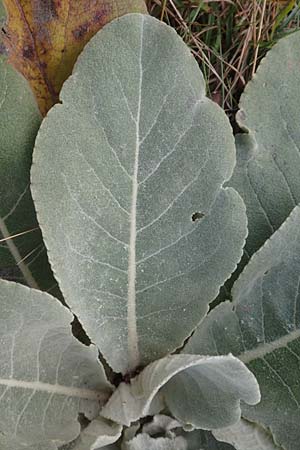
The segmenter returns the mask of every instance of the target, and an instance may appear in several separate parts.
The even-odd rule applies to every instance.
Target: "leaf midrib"
[[[9,378],[10,379],[4,379],[0,378],[0,386],[5,386],[9,388],[17,388],[41,392],[46,392],[50,394],[54,394],[90,400],[102,401],[106,401],[109,395],[106,393],[98,391],[81,388],[72,387],[56,384],[45,383],[40,381],[26,381]]]
[[[264,343],[260,345],[254,349],[245,351],[238,356],[241,361],[247,364],[257,359],[263,358],[267,355],[278,349],[285,348],[289,348],[288,344],[300,337],[300,329],[297,329],[269,343]],[[288,350],[292,351],[291,349]]]
[[[129,249],[128,272],[128,297],[127,314],[128,336],[128,348],[129,370],[130,371],[134,370],[139,364],[140,358],[138,344],[138,338],[136,318],[136,237],[137,233],[136,224],[137,197],[138,191],[138,170],[139,160],[140,138],[140,118],[141,108],[142,86],[142,78],[143,74],[142,61],[143,35],[144,31],[144,18],[142,15],[141,24],[140,49],[139,56],[139,75],[138,98],[137,116],[135,121],[136,127],[135,157],[134,160],[134,171],[132,181],[132,199],[130,215],[130,234]]]

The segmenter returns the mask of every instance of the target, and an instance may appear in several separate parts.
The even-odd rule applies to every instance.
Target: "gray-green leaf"
[[[255,252],[276,229],[282,224],[296,204],[300,203],[300,185],[299,181],[300,165],[300,126],[299,115],[300,93],[300,72],[299,68],[300,52],[300,32],[296,32],[281,40],[267,54],[253,79],[247,86],[240,102],[240,110],[237,116],[237,121],[242,128],[248,131],[249,135],[237,136],[237,156],[238,162],[233,177],[229,182],[242,196],[246,204],[249,224],[249,234],[246,245],[246,250],[249,255]]]
[[[41,121],[41,117],[32,93],[25,79],[12,68],[3,57],[0,57],[0,193],[0,277],[22,281],[32,287],[38,287],[48,290],[54,287],[56,283],[52,275],[48,262],[46,252],[38,225],[30,192],[30,171],[32,154],[35,138]]]
[[[96,450],[101,449],[117,441],[121,435],[122,429],[120,425],[114,423],[110,423],[103,418],[97,417],[82,431],[75,444],[72,448],[72,450]]]
[[[217,441],[210,432],[202,430],[197,430],[190,432],[185,432],[179,429],[178,428],[173,436],[152,438],[146,434],[139,434],[129,442],[124,442],[122,446],[122,450],[195,450],[236,450],[231,445]]]
[[[40,446],[61,445],[75,439],[81,431],[77,415],[81,413],[92,419],[98,414],[101,405],[109,395],[111,387],[107,381],[102,366],[97,360],[98,352],[93,346],[88,347],[82,344],[72,336],[70,323],[74,317],[59,301],[45,293],[28,288],[22,285],[1,280],[0,285],[0,362],[0,438],[7,441],[7,447],[1,447],[1,450],[13,450],[14,442],[21,447]]]
[[[254,407],[243,405],[242,412],[243,416],[251,421],[256,422],[271,430],[277,444],[288,450],[294,450],[299,446],[300,436],[300,328],[300,207],[296,207],[282,226],[251,259],[233,287],[233,304],[226,302],[215,308],[201,324],[185,347],[184,352],[213,355],[231,352],[245,362],[258,379],[262,395],[261,403]]]
[[[142,431],[154,437],[158,435],[167,437],[171,437],[175,433],[176,436],[182,436],[186,442],[188,450],[235,450],[231,445],[217,441],[214,437],[211,432],[204,430],[195,430],[188,432],[184,431],[180,423],[171,417],[163,415],[157,415],[153,417],[152,422],[146,423],[143,427]]]
[[[52,442],[44,442],[40,444],[27,445],[19,442],[18,439],[14,439],[13,437],[7,437],[0,434],[0,446],[1,450],[58,450],[58,447]]]
[[[160,399],[162,406],[166,405],[172,415],[182,423],[191,425],[198,428],[214,429],[235,423],[240,417],[240,400],[255,405],[260,399],[259,388],[255,378],[245,365],[231,355],[220,357],[205,357],[189,355],[172,355],[150,364],[138,376],[131,380],[131,384],[121,383],[101,412],[103,416],[118,423],[128,426],[133,422],[148,415],[153,401],[157,395]]]
[[[195,431],[187,432],[182,431],[178,434],[186,439],[188,450],[236,450],[235,448],[227,443],[216,440],[213,435],[210,431],[202,430],[193,430]],[[246,449],[249,450],[251,449]],[[264,449],[259,449],[262,450]]]
[[[235,151],[231,128],[223,111],[204,95],[205,84],[196,62],[187,47],[171,28],[149,16],[132,14],[110,23],[93,38],[81,55],[72,76],[63,87],[61,95],[62,104],[54,107],[43,122],[36,144],[32,174],[32,188],[39,219],[52,263],[66,301],[79,317],[90,337],[97,345],[115,371],[127,372],[167,354],[179,347],[207,312],[209,303],[218,295],[219,288],[232,272],[241,256],[246,230],[246,220],[243,202],[234,190],[222,188],[222,183],[230,177],[235,163]]]
[[[6,12],[4,7],[3,2],[4,1],[0,0],[0,25],[2,26],[5,20],[6,16]],[[0,48],[1,46],[1,35],[0,37]]]
[[[213,431],[213,434],[218,440],[234,445],[236,450],[282,450],[282,448],[278,447],[274,442],[271,435],[265,430],[257,424],[249,422],[245,420],[241,419],[240,421],[228,428]]]
[[[183,437],[179,436],[175,436],[172,438],[162,438],[164,437],[153,438],[146,434],[141,433],[130,441],[126,443],[122,446],[122,450],[154,450],[188,450],[186,441]]]

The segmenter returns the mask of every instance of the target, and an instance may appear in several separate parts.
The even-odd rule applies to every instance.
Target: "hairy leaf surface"
[[[0,26],[2,27],[5,21],[6,17],[6,13],[2,0],[0,0]],[[0,54],[4,52],[5,50],[3,45],[2,44],[2,36],[0,36]]]
[[[146,434],[141,433],[128,442],[124,446],[124,450],[139,450],[143,449],[152,450],[188,450],[186,442],[183,437],[179,436],[179,437],[175,436],[172,438],[165,438],[163,437],[153,438]]]
[[[42,114],[46,113],[54,103],[57,103],[60,90],[63,83],[71,73],[76,60],[85,45],[98,30],[115,18],[131,12],[137,12],[146,13],[146,7],[143,0],[52,0],[48,1],[16,0],[3,0],[8,12],[8,21],[3,39],[9,53],[10,61],[19,72],[28,80],[37,99]],[[104,59],[101,64],[106,64]]]
[[[198,428],[212,429],[235,423],[240,418],[240,400],[252,404],[256,404],[260,398],[259,388],[253,374],[237,359],[230,355],[221,357],[207,357],[188,355],[172,355],[150,364],[129,384],[121,383],[101,412],[103,416],[115,422],[128,426],[140,418],[149,415],[156,397],[158,395],[162,407],[166,406],[173,416],[184,424],[190,424]]]
[[[32,173],[33,193],[50,258],[67,303],[80,319],[90,337],[99,347],[110,365],[117,371],[128,372],[178,348],[207,312],[209,302],[215,298],[221,285],[231,274],[240,258],[246,233],[246,220],[243,202],[234,190],[222,188],[222,183],[230,177],[236,159],[231,128],[223,111],[204,95],[204,82],[196,62],[183,42],[171,28],[151,17],[133,14],[110,23],[87,45],[76,66],[73,76],[66,82],[61,95],[62,105],[55,106],[44,121],[37,140]]]
[[[117,441],[121,435],[122,430],[121,426],[114,423],[110,423],[101,417],[97,417],[82,431],[76,442],[74,446],[72,446],[72,450],[96,450],[104,448]]]
[[[214,431],[213,434],[218,440],[226,442],[232,444],[236,450],[282,450],[282,448],[277,446],[269,433],[261,427],[256,424],[247,421],[242,418],[240,421],[230,427]]]
[[[231,352],[245,362],[257,378],[262,394],[262,401],[256,407],[243,406],[242,411],[244,417],[258,423],[271,430],[277,444],[287,450],[296,450],[300,439],[300,391],[299,387],[300,359],[300,234],[300,207],[296,207],[282,226],[251,259],[233,287],[233,304],[226,302],[214,309],[196,331],[185,348],[184,352],[213,355]]]
[[[187,432],[182,429],[182,424],[168,416],[162,415],[157,415],[153,417],[152,422],[147,423],[143,426],[142,431],[154,437],[157,436],[164,436],[169,437],[174,435],[183,437],[187,444],[187,450],[235,450],[231,445],[217,441],[214,437],[211,432],[204,430],[195,430]]]
[[[300,72],[299,68],[300,54],[300,33],[296,32],[285,38],[280,40],[266,56],[253,79],[246,87],[240,101],[240,110],[237,115],[237,120],[241,128],[245,129],[250,134],[237,137],[237,164],[233,177],[228,183],[239,191],[246,203],[249,226],[249,234],[246,245],[246,251],[250,255],[256,251],[265,241],[284,221],[292,210],[300,201],[300,185],[299,181],[300,165],[300,127],[299,114],[300,92],[298,88],[300,84]]]
[[[59,301],[45,293],[31,289],[22,285],[0,280],[0,339],[1,343],[0,352],[0,440],[7,441],[7,446],[1,446],[1,450],[13,450],[15,444],[36,450],[45,444],[45,449],[68,442],[76,438],[81,430],[77,414],[81,413],[92,419],[97,415],[101,405],[109,395],[111,388],[105,377],[104,370],[97,359],[98,351],[93,347],[86,347],[72,336],[70,323],[73,319],[72,315]]]
[[[236,450],[232,446],[226,443],[217,441],[210,432],[202,430],[196,430],[192,432],[182,432],[176,429],[177,433],[166,438],[151,439],[147,434],[141,434],[122,447],[122,450],[145,450],[143,449],[152,450],[200,450]]]
[[[40,444],[26,445],[25,443],[21,443],[16,439],[12,437],[8,437],[1,435],[0,438],[0,446],[1,450],[58,450],[58,447],[53,442],[49,442]]]
[[[209,431],[201,430],[193,430],[195,431],[179,433],[183,436],[187,443],[187,450],[237,450],[233,446],[225,442],[221,442],[214,438],[213,434]]]
[[[121,449],[126,450],[132,445],[133,447],[144,440],[146,441],[145,434],[153,438],[166,438],[168,439],[154,442],[149,440],[149,444],[167,446],[175,447],[176,450],[183,448],[187,450],[236,450],[232,446],[226,443],[216,440],[210,431],[202,430],[184,431],[181,424],[170,416],[162,415],[156,415],[151,422],[147,422],[140,428],[139,424],[125,429],[122,440]],[[134,439],[139,436],[139,433],[142,433],[142,438]],[[150,448],[141,445],[140,449]]]
[[[29,187],[30,181],[30,167],[34,142],[41,120],[35,101],[28,85],[24,79],[10,67],[2,56],[0,60],[0,197],[0,277],[22,281],[32,287],[39,287],[46,290],[50,289],[56,285],[49,266],[45,249],[37,222]]]
[[[166,435],[166,437],[175,436],[182,436],[186,442],[188,450],[234,450],[231,445],[216,440],[210,431],[202,430],[184,431],[181,423],[171,417],[159,414],[154,416],[152,422],[146,423],[142,429],[143,433],[146,433],[153,437]]]

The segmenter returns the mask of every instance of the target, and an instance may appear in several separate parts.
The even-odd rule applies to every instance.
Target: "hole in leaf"
[[[205,214],[200,212],[196,212],[192,214],[191,218],[192,222],[195,222],[204,217]]]

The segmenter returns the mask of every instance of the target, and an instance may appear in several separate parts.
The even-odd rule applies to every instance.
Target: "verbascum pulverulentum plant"
[[[46,292],[54,281],[47,260],[22,258],[19,270],[22,284],[4,280],[0,281],[0,450],[234,450],[296,450],[300,436],[299,342],[300,212],[292,186],[300,186],[294,178],[299,163],[300,125],[292,115],[297,110],[294,90],[300,73],[292,69],[300,64],[299,33],[283,39],[269,54],[243,96],[238,120],[247,133],[237,136],[238,160],[231,126],[223,110],[205,96],[204,79],[188,48],[170,27],[147,15],[129,14],[106,25],[85,47],[60,94],[61,103],[54,106],[40,125],[41,118],[26,82],[2,61],[0,66],[1,170],[1,267],[36,248],[32,235],[46,251],[65,304]],[[246,254],[255,253],[232,288],[232,302],[225,302],[208,312],[221,287],[235,270],[243,254],[246,239]],[[43,236],[27,233],[13,240],[25,210],[35,220],[34,207]],[[280,208],[284,187],[260,184],[261,178],[276,180],[279,171],[295,201],[285,209]],[[282,84],[293,100],[286,103],[276,95],[278,64],[291,67]],[[269,199],[273,194],[279,219],[266,231],[254,214],[259,203],[259,217],[270,221]],[[82,343],[71,333],[75,315],[91,343]],[[272,105],[279,101],[282,115],[279,120]],[[284,148],[280,120],[289,139]],[[270,160],[278,162],[275,176],[271,174]],[[29,170],[35,140],[30,183]],[[251,228],[247,239],[247,214]],[[256,118],[255,107],[263,116]]]

